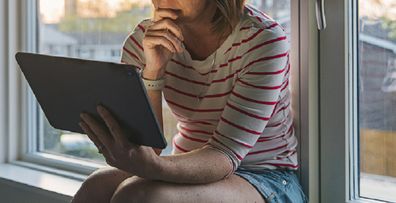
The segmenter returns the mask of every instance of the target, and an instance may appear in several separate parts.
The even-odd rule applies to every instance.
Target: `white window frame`
[[[6,67],[2,68],[0,84],[7,88],[0,88],[0,96],[7,99],[0,100],[0,110],[7,110],[0,117],[0,132],[4,136],[0,136],[6,142],[1,142],[0,145],[4,151],[0,151],[0,161],[31,167],[70,177],[73,175],[61,171],[70,171],[80,174],[88,174],[100,166],[88,165],[84,162],[59,156],[44,154],[29,154],[36,142],[28,140],[26,135],[34,130],[31,117],[37,117],[37,113],[33,111],[25,111],[34,103],[27,95],[29,94],[28,87],[13,57],[17,50],[34,51],[36,41],[32,37],[36,33],[30,33],[33,27],[27,30],[28,26],[36,26],[37,18],[28,18],[35,15],[35,9],[28,9],[36,6],[33,0],[20,1],[8,0],[0,2],[5,4],[7,15],[7,32],[5,37],[8,41],[7,46],[0,50],[4,54],[0,54],[0,58],[5,57]],[[294,78],[292,86],[294,94],[292,101],[295,117],[296,136],[299,140],[300,166],[299,175],[305,192],[312,202],[319,202],[319,151],[318,76],[318,32],[316,28],[315,9],[314,2],[307,0],[291,0],[292,38],[291,44],[294,49],[291,54],[292,74],[300,77]],[[49,171],[43,165],[54,169]],[[83,180],[83,176],[73,176]],[[23,33],[18,35],[14,33]]]
[[[358,139],[359,134],[358,125],[357,109],[358,105],[357,84],[358,79],[357,72],[358,38],[357,25],[358,19],[357,6],[358,0],[332,0],[326,2],[327,27],[324,31],[320,32],[319,41],[319,49],[320,55],[319,59],[320,67],[319,79],[320,93],[320,146],[320,202],[348,202],[352,203],[369,202],[385,202],[378,200],[370,199],[359,197],[358,172],[359,172],[358,151],[359,146]]]

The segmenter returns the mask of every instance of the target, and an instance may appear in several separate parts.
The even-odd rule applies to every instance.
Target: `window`
[[[104,61],[119,62],[120,58],[120,51],[124,41],[127,36],[142,19],[150,17],[152,13],[150,1],[139,1],[77,0],[38,0],[39,15],[40,14],[38,26],[38,45],[36,49],[39,53]],[[88,161],[96,161],[103,164],[104,159],[102,155],[98,153],[92,142],[84,135],[59,130],[52,128],[40,109],[37,123],[37,143],[35,151],[81,159]],[[165,116],[167,120],[172,120],[169,110],[165,107]],[[166,133],[168,138],[170,133]]]
[[[396,5],[394,1],[380,0],[335,0],[326,2],[327,13],[327,28],[320,32],[320,71],[319,75],[320,91],[320,169],[321,177],[320,182],[321,188],[320,198],[321,202],[395,202],[395,153],[394,149],[395,127],[394,111],[395,107],[395,34],[395,13]]]
[[[376,1],[372,0],[359,0],[358,32],[359,38],[357,50],[358,56],[357,67],[358,65],[358,114],[360,158],[360,196],[365,198],[396,202],[396,152],[395,148],[396,144],[396,11],[396,2],[381,0]]]

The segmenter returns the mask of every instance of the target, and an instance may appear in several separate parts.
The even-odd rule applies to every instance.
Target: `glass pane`
[[[120,53],[124,40],[133,29],[142,19],[151,17],[152,13],[151,0],[46,0],[39,0],[39,36],[38,40],[40,53],[47,54],[97,60],[116,62],[120,62]],[[42,136],[39,137],[40,149],[45,152],[52,153],[95,161],[104,161],[102,155],[98,153],[96,148],[86,135],[83,135],[55,129],[50,125],[46,118],[42,117],[41,128]],[[166,120],[172,120],[173,118],[168,109],[164,108],[164,115]],[[170,127],[165,123],[166,128]],[[166,137],[171,137],[168,133]]]
[[[396,2],[385,0],[359,0],[359,41],[358,46],[359,62],[358,66],[359,92],[359,118],[360,140],[360,196],[375,199],[396,202],[396,103]]]

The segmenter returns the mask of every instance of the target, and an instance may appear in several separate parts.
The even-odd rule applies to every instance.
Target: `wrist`
[[[164,71],[160,70],[149,70],[145,68],[145,70],[144,68],[142,72],[142,76],[144,79],[151,80],[158,80],[164,77]]]
[[[158,180],[162,181],[165,180],[164,176],[165,176],[167,169],[167,160],[160,156],[157,156],[156,161],[154,163],[152,168],[153,170],[150,174],[152,179],[154,180]]]

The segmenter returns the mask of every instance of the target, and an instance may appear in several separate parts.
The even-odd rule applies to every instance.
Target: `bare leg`
[[[247,202],[265,203],[265,201],[258,191],[249,183],[245,180],[235,175],[229,176],[229,178],[213,183],[198,185],[177,184],[158,181],[152,181],[140,178],[135,176],[127,179],[120,184],[111,200],[111,203],[136,202],[143,202],[147,203],[154,202],[164,202],[162,203],[170,202],[174,203],[181,202],[203,202],[207,203],[216,202],[228,202],[226,203],[236,202],[240,203]]]
[[[109,203],[112,196],[118,185],[126,179],[131,177],[132,175],[113,167],[105,167],[100,169],[99,169],[92,173],[84,182],[81,187],[78,191],[73,198],[72,203],[88,203],[92,202],[99,203]]]

